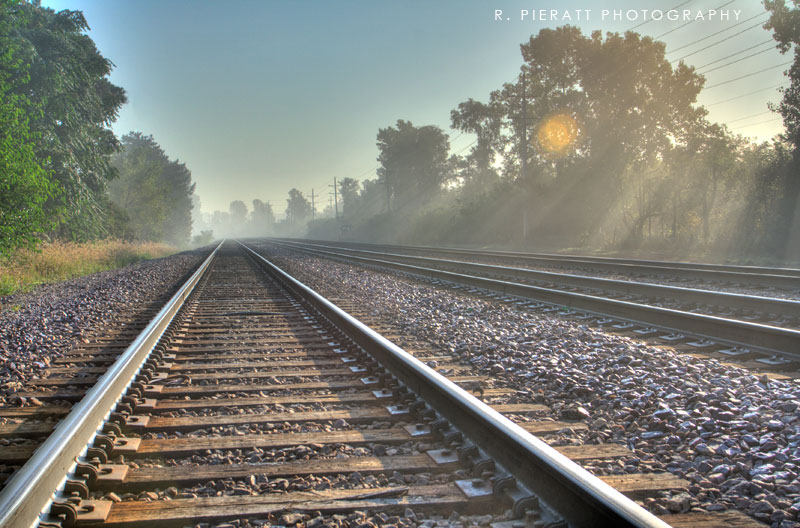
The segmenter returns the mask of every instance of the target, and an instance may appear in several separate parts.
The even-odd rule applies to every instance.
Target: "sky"
[[[375,179],[377,131],[404,119],[418,125],[437,125],[450,134],[452,152],[466,149],[474,138],[450,129],[450,111],[469,98],[487,102],[490,92],[517,78],[522,60],[518,46],[543,29],[571,23],[587,34],[594,30],[621,32],[631,29],[666,42],[667,58],[696,66],[708,79],[698,102],[708,107],[710,121],[727,123],[732,131],[765,142],[783,130],[779,115],[768,112],[767,103],[781,100],[776,86],[785,83],[790,55],[781,55],[771,42],[771,32],[761,28],[768,14],[757,0],[315,0],[43,0],[43,6],[84,11],[99,51],[116,65],[110,80],[127,91],[128,100],[113,128],[120,136],[133,130],[152,135],[169,156],[184,162],[191,171],[203,211],[226,210],[232,200],[269,200],[279,218],[283,215],[288,191],[294,186],[309,197],[313,188],[319,210],[328,203],[333,178]]]

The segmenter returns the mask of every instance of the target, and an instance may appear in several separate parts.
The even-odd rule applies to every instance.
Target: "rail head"
[[[65,482],[77,459],[85,454],[87,447],[93,440],[102,424],[127,389],[175,315],[209,268],[224,241],[224,239],[212,252],[135,339],[58,425],[53,432],[37,449],[32,456],[8,481],[0,494],[0,527],[25,527],[37,525],[41,516],[54,500],[56,492]]]
[[[654,527],[665,528],[669,525],[644,509],[542,441],[538,439],[399,347],[380,335],[250,248],[240,243],[245,250],[267,271],[298,297],[306,301],[350,336],[356,343],[367,351],[457,428],[461,430],[524,485],[561,514],[573,526],[607,526]]]

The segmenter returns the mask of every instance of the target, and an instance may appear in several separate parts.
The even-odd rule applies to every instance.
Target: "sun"
[[[538,127],[536,134],[536,138],[542,153],[551,155],[560,156],[567,154],[576,143],[579,137],[580,130],[577,121],[570,115],[563,113],[556,113],[548,116],[542,120]]]

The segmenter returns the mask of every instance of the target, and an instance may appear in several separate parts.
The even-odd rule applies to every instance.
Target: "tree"
[[[58,231],[62,236],[81,239],[106,235],[104,200],[106,183],[115,176],[109,157],[118,150],[119,142],[110,128],[126,98],[123,89],[110,83],[108,77],[113,66],[111,61],[102,56],[86,32],[89,28],[82,12],[66,10],[59,12],[28,3],[11,6],[11,36],[19,50],[17,58],[30,65],[28,70],[2,68],[14,87],[10,93],[27,96],[32,105],[26,112],[34,139],[36,156],[64,192],[46,204],[48,214],[65,222]]]
[[[380,151],[378,159],[380,166],[377,171],[379,181],[385,186],[387,209],[419,208],[440,194],[441,186],[449,176],[448,154],[449,146],[448,136],[439,128],[435,126],[414,127],[410,122],[398,120],[396,126],[378,130],[377,145]]]
[[[533,229],[539,234],[555,235],[562,241],[581,242],[589,236],[601,236],[607,226],[617,227],[620,217],[629,217],[629,224],[635,231],[656,212],[661,178],[656,176],[660,161],[673,145],[686,143],[688,131],[705,115],[704,109],[693,106],[704,79],[682,63],[673,66],[665,57],[664,44],[631,32],[624,34],[594,32],[587,38],[576,27],[567,26],[542,30],[520,47],[524,62],[519,80],[491,93],[487,104],[468,100],[450,114],[454,128],[478,135],[477,144],[466,160],[458,161],[458,176],[465,186],[470,182],[477,195],[486,188],[480,181],[492,182],[496,160],[502,160],[501,177],[515,181],[516,193],[506,207],[522,209],[533,219]]]
[[[356,202],[358,198],[359,182],[353,178],[347,177],[340,180],[339,185],[339,191],[341,196],[342,206],[342,217],[352,217],[355,211],[356,206]]]
[[[800,150],[800,0],[793,0],[795,8],[788,7],[785,0],[765,0],[764,5],[770,13],[770,17],[764,28],[773,30],[775,39],[781,52],[786,53],[793,48],[794,54],[794,61],[789,71],[790,86],[782,89],[783,95],[782,102],[776,107],[783,117],[786,130],[786,139],[794,146],[796,150]]]
[[[231,226],[234,231],[241,232],[246,227],[248,212],[246,205],[242,200],[235,200],[230,203],[229,207],[230,219],[232,226]]]
[[[194,185],[191,180],[191,173],[183,163],[170,160],[152,136],[145,136],[138,132],[132,132],[122,137],[123,150],[113,158],[113,166],[120,176],[109,185],[109,198],[128,215],[133,236],[141,240],[166,241],[176,245],[181,245],[187,242],[191,233]]]
[[[301,192],[295,188],[294,188],[289,191],[289,197],[287,201],[286,218],[288,223],[299,225],[304,224],[310,215],[311,213],[311,205]]]
[[[11,36],[13,18],[16,12],[16,1],[0,0],[0,255],[6,255],[17,248],[34,246],[38,240],[37,234],[52,228],[53,223],[46,213],[44,206],[47,200],[57,195],[58,187],[51,179],[49,172],[42,167],[35,154],[36,136],[29,128],[29,114],[41,111],[25,95],[13,93],[28,84],[27,73],[28,69],[19,57],[19,50]]]
[[[250,232],[255,235],[261,235],[269,233],[272,229],[275,223],[275,218],[271,204],[266,203],[259,199],[255,199],[252,201],[253,205],[253,209],[251,213],[250,222],[251,227]]]

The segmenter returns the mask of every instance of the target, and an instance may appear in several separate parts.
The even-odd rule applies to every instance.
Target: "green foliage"
[[[56,200],[51,198],[45,205],[49,218],[63,222],[58,231],[61,237],[83,240],[108,235],[103,198],[106,182],[115,176],[110,164],[110,155],[118,149],[118,141],[109,126],[116,118],[119,109],[126,99],[123,89],[110,83],[107,79],[113,64],[101,55],[86,32],[89,26],[81,12],[65,10],[58,12],[29,3],[21,3],[11,7],[9,36],[19,51],[18,59],[28,66],[26,70],[2,68],[11,86],[11,94],[28,98],[31,104],[25,110],[34,139],[36,157],[63,191]]]
[[[308,219],[311,214],[311,204],[303,195],[300,191],[294,188],[289,191],[289,197],[287,200],[286,219],[289,224],[300,225],[304,223]]]
[[[29,116],[40,113],[39,107],[31,102],[25,95],[16,93],[28,84],[28,68],[20,58],[19,46],[11,34],[15,22],[19,21],[16,2],[5,0],[0,4],[0,255],[7,255],[21,247],[34,247],[38,241],[40,233],[51,228],[53,224],[45,210],[45,202],[58,194],[58,186],[51,180],[49,172],[42,167],[36,155],[35,144],[38,136],[30,131]]]
[[[794,61],[789,71],[790,86],[782,89],[783,93],[783,98],[777,109],[783,117],[787,131],[786,139],[793,144],[796,150],[800,150],[800,0],[794,0],[794,8],[787,6],[785,0],[765,0],[764,5],[770,13],[770,17],[765,27],[774,31],[774,37],[782,54],[794,49]]]
[[[378,130],[377,141],[380,166],[377,171],[379,179],[385,190],[388,210],[411,209],[422,207],[440,194],[442,184],[450,177],[448,162],[449,138],[440,128],[433,126],[415,127],[411,122],[398,120],[396,126]]]
[[[427,137],[407,121],[379,131],[380,166],[377,180],[365,180],[357,193],[354,181],[340,187],[345,205],[346,223],[323,218],[309,223],[309,237],[420,244],[490,245],[547,250],[624,249],[628,251],[669,251],[671,257],[700,259],[700,255],[770,255],[773,259],[800,258],[800,215],[796,214],[800,193],[800,175],[785,143],[753,145],[719,125],[707,122],[705,109],[695,102],[705,79],[683,63],[671,64],[664,56],[664,44],[634,33],[583,36],[577,28],[568,26],[542,30],[521,46],[523,62],[520,78],[490,93],[487,103],[468,99],[451,112],[452,128],[477,137],[468,154],[447,156],[447,140],[432,129]],[[797,43],[800,21],[778,0],[766,3],[776,14],[772,18],[778,40]],[[548,136],[551,122],[570,134]],[[338,230],[343,224],[353,225],[351,230]]]
[[[113,165],[120,176],[109,185],[109,198],[129,218],[129,227],[133,237],[140,240],[165,241],[175,245],[182,245],[188,241],[191,229],[194,185],[191,180],[191,173],[182,162],[170,160],[152,136],[145,136],[138,132],[133,132],[122,137],[123,150],[114,157]]]
[[[209,245],[214,239],[213,231],[209,230],[204,230],[200,232],[200,234],[196,235],[192,238],[191,245],[194,247],[201,247]]]

